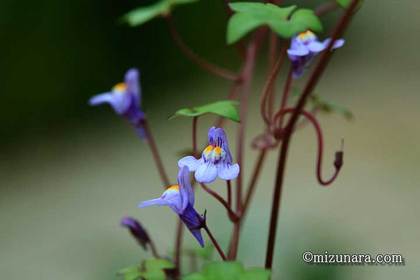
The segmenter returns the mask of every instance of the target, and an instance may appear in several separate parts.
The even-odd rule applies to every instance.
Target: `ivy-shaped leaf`
[[[140,7],[133,10],[123,16],[122,20],[127,23],[131,26],[138,26],[143,24],[151,20],[156,17],[168,15],[173,8],[178,5],[193,3],[199,0],[161,0],[152,5]]]
[[[230,6],[235,13],[229,20],[227,28],[227,40],[228,44],[232,44],[236,42],[253,30],[260,26],[267,25],[280,36],[285,38],[289,38],[300,32],[305,31],[309,29],[316,32],[322,31],[322,25],[319,19],[312,10],[306,9],[297,9],[295,5],[286,7],[282,7],[269,3],[251,3],[231,3]]]
[[[175,267],[173,263],[168,260],[164,259],[148,259],[143,262],[141,266],[134,266],[123,269],[118,272],[118,275],[124,276],[124,280],[136,280],[140,279],[151,280],[166,280],[166,275],[165,270],[169,269],[173,269]]]
[[[122,276],[124,280],[136,280],[140,278],[141,274],[138,266],[132,266],[119,270],[121,271],[118,271],[117,275]]]
[[[178,116],[195,117],[210,113],[229,119],[236,122],[240,121],[239,115],[237,109],[238,102],[230,100],[222,100],[224,101],[219,101],[196,107],[190,108],[184,108],[177,111],[168,119],[172,119]]]
[[[270,272],[262,268],[257,268],[245,269],[240,262],[225,262],[219,261],[210,263],[204,266],[202,272],[198,273],[194,273],[183,278],[183,280],[269,280],[270,276]]]

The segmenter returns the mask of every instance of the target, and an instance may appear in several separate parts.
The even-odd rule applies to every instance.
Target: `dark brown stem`
[[[145,117],[140,123],[143,128],[145,132],[146,137],[155,162],[160,176],[163,183],[166,186],[170,185],[170,182],[167,175],[165,170],[160,156],[158,150],[156,143],[147,121]]]
[[[149,246],[151,250],[153,256],[158,259],[160,258],[160,256],[157,251],[155,244],[152,239],[151,241],[150,239],[149,244]]]
[[[334,0],[333,1],[327,2],[322,4],[315,9],[315,14],[318,16],[322,16],[337,9],[339,7],[336,1]]]
[[[241,216],[241,220],[242,220],[248,208],[252,197],[255,191],[256,183],[259,177],[267,151],[268,150],[264,149],[262,150],[261,150],[252,174],[251,181],[247,190],[246,196],[243,205]]]
[[[212,196],[222,204],[226,209],[228,211],[229,217],[232,222],[236,222],[239,218],[236,213],[232,210],[227,202],[216,192],[207,187],[205,184],[201,183],[200,184],[204,190]]]
[[[249,44],[246,51],[246,57],[241,77],[243,81],[242,91],[240,99],[240,118],[241,122],[238,126],[237,137],[237,157],[238,163],[242,170],[244,170],[244,145],[245,135],[246,119],[248,107],[248,100],[251,82],[251,78],[254,70],[257,51],[259,41],[264,33],[257,31],[253,40]],[[239,218],[234,224],[229,250],[228,256],[230,260],[236,259],[238,249],[240,233],[240,228],[241,224]],[[236,212],[239,213],[242,211],[242,172],[240,172],[237,178],[236,193]]]
[[[231,181],[229,180],[226,181],[227,187],[227,202],[229,206],[229,208],[232,208],[232,192]]]
[[[293,76],[292,78],[293,70],[291,66],[287,77],[287,79],[284,88],[280,106],[280,111],[282,111],[287,105],[287,103],[290,93],[291,86],[293,81]],[[282,127],[283,121],[283,117],[281,117],[280,122],[280,127]]]
[[[282,48],[280,52],[280,54],[269,75],[268,76],[262,91],[260,102],[260,107],[261,115],[265,123],[268,125],[270,124],[270,120],[271,116],[268,111],[267,108],[267,101],[270,100],[270,94],[273,94],[273,89],[275,82],[286,56],[286,47],[287,49],[286,43]]]
[[[331,178],[326,180],[322,178],[322,166],[323,150],[324,144],[322,131],[320,126],[317,120],[314,115],[306,111],[302,110],[301,113],[313,126],[316,132],[318,147],[317,159],[316,168],[316,174],[318,182],[323,186],[327,186],[334,182],[338,175],[341,169],[342,165],[342,151],[340,151],[341,155],[338,163],[335,167],[335,171]],[[286,108],[276,114],[275,119],[276,124],[278,119],[282,119],[283,115],[290,113],[292,113],[296,110],[293,108]],[[280,125],[277,129],[281,129]]]
[[[183,224],[181,220],[182,219],[178,219],[177,226],[175,243],[174,260],[176,271],[177,276],[181,275],[181,257],[183,233],[184,227],[183,229]]]
[[[237,81],[231,86],[227,99],[232,100],[233,100],[237,99],[241,86],[242,83],[239,81]],[[223,127],[224,123],[226,119],[222,117],[218,117],[214,124],[215,127]]]
[[[331,37],[333,37],[326,50],[322,55],[316,67],[312,73],[305,87],[292,115],[287,124],[284,130],[284,138],[282,138],[278,162],[277,174],[274,189],[273,199],[271,212],[269,232],[266,255],[265,267],[271,270],[272,268],[273,258],[275,246],[275,241],[277,230],[278,217],[280,206],[281,197],[284,178],[284,174],[289,144],[294,126],[305,104],[308,97],[316,85],[324,71],[331,57],[332,53],[331,51],[334,43],[342,34],[348,25],[357,6],[359,0],[353,0],[337,25]]]
[[[192,143],[193,155],[196,156],[197,156],[198,153],[197,148],[197,127],[198,117],[193,117],[192,124]]]
[[[207,225],[206,226],[205,224],[204,229],[208,235],[211,241],[215,247],[219,254],[222,259],[222,260],[226,260],[226,256],[221,248],[219,244],[212,234]]]
[[[238,79],[238,75],[229,70],[222,68],[211,63],[199,56],[189,48],[187,44],[183,40],[179,34],[176,27],[170,14],[164,17],[166,18],[172,38],[181,51],[192,61],[200,67],[210,73],[228,80],[234,81]]]
[[[268,55],[269,59],[268,64],[269,74],[275,66],[278,49],[278,35],[273,31],[270,32],[269,41],[269,48]],[[267,112],[269,116],[272,116],[274,107],[274,103],[276,88],[275,83],[274,83],[270,91],[271,91],[268,95],[268,104]]]

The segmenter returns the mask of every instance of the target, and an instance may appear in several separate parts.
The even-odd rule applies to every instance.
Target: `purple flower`
[[[137,220],[131,217],[124,217],[121,221],[121,226],[126,227],[141,246],[146,250],[146,245],[150,242],[150,238],[147,232]]]
[[[202,247],[205,245],[201,233],[201,228],[203,228],[205,224],[205,220],[194,208],[194,193],[190,184],[189,171],[187,167],[184,167],[179,170],[178,177],[178,185],[172,185],[165,190],[161,197],[154,199],[145,201],[140,203],[138,207],[142,208],[152,206],[168,206],[178,215],[186,226]]]
[[[232,156],[230,152],[226,135],[222,128],[213,127],[209,129],[208,136],[208,145],[204,150],[200,159],[197,159],[192,156],[186,156],[178,161],[178,166],[180,167],[187,166],[190,171],[195,171],[195,178],[198,182],[205,183],[211,183],[218,177],[224,180],[231,180],[236,178],[240,172],[240,168],[238,164],[232,164]]]
[[[302,76],[305,70],[315,56],[319,53],[325,50],[328,46],[331,40],[330,37],[322,42],[318,40],[317,36],[313,32],[309,31],[303,32],[292,38],[290,48],[287,50],[289,58],[291,61],[293,69],[293,78],[298,78]],[[343,39],[339,39],[334,42],[333,49],[339,48],[343,46],[345,41]]]
[[[139,83],[139,71],[134,68],[127,70],[125,75],[125,79],[123,83],[119,83],[113,87],[111,91],[94,96],[89,100],[89,104],[92,106],[100,105],[106,103],[112,106],[115,112],[129,121],[134,126],[141,137],[144,137],[144,132],[140,122],[144,119],[144,114],[140,107],[141,99],[141,91]]]

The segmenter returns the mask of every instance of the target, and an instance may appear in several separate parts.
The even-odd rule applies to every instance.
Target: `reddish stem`
[[[330,12],[335,10],[339,7],[336,1],[334,0],[333,1],[327,2],[322,4],[315,9],[315,14],[318,16],[322,16]]]
[[[293,70],[291,66],[290,68],[284,88],[280,106],[280,111],[282,111],[287,105],[287,103],[290,93],[291,86],[293,81],[293,76],[292,78]],[[283,117],[281,117],[280,122],[280,127],[282,127],[283,121]]]
[[[238,75],[229,70],[222,68],[211,63],[199,56],[189,48],[187,44],[183,40],[179,34],[174,23],[172,18],[170,14],[165,16],[166,20],[167,20],[171,35],[174,41],[181,51],[192,61],[200,67],[210,73],[228,80],[234,81],[238,79]]]
[[[331,41],[325,51],[322,55],[316,67],[310,77],[296,106],[295,109],[284,130],[284,138],[282,138],[278,162],[277,174],[274,189],[269,231],[267,246],[265,266],[268,270],[272,268],[273,258],[275,246],[275,240],[277,229],[278,219],[284,176],[285,167],[289,144],[294,126],[305,104],[308,97],[312,92],[324,71],[331,57],[332,53],[331,51],[334,43],[342,34],[350,22],[352,15],[358,4],[358,0],[352,0],[350,6],[346,11],[337,25],[331,37]]]
[[[155,141],[147,121],[145,117],[140,123],[143,128],[145,132],[146,137],[148,141],[147,141],[151,150],[157,168],[162,181],[165,186],[171,185],[170,184],[170,182],[168,178],[167,174],[165,170],[160,156],[158,150],[157,145]]]
[[[260,107],[261,115],[265,123],[268,125],[270,124],[270,120],[271,116],[269,113],[267,109],[267,101],[270,100],[270,94],[273,94],[273,89],[275,82],[286,56],[286,47],[287,49],[286,43],[282,48],[280,52],[280,54],[269,75],[268,76],[263,89],[261,96],[260,103]]]
[[[251,177],[251,181],[247,190],[246,196],[243,205],[242,211],[240,216],[242,220],[249,206],[252,197],[255,191],[256,185],[256,183],[259,177],[267,151],[268,150],[264,149],[262,150],[261,150],[259,155]]]
[[[212,196],[222,204],[226,209],[228,211],[229,217],[232,222],[236,222],[238,220],[238,216],[237,215],[229,206],[228,202],[227,202],[216,192],[207,187],[205,184],[201,183],[200,184],[204,190]]]
[[[192,143],[193,155],[196,156],[197,156],[198,153],[197,148],[197,127],[198,117],[193,117],[192,124]]]
[[[232,192],[231,181],[229,180],[226,181],[227,187],[227,202],[229,206],[230,209],[232,206]]]
[[[342,154],[339,164],[335,166],[335,171],[331,178],[326,180],[322,179],[322,168],[323,150],[324,144],[322,131],[318,121],[317,120],[314,115],[306,111],[302,110],[301,113],[313,126],[316,132],[318,147],[317,157],[316,170],[316,174],[318,182],[323,186],[327,186],[331,184],[337,177],[341,169],[342,165]],[[276,114],[275,118],[275,122],[277,122],[277,119],[282,119],[283,115],[290,113],[292,113],[296,110],[293,108],[286,108]],[[341,151],[337,153],[343,153]],[[279,130],[281,127],[279,125]]]
[[[212,234],[207,225],[206,226],[205,224],[204,229],[208,235],[213,244],[218,252],[221,258],[225,261],[227,259],[226,256],[221,248],[219,244]]]

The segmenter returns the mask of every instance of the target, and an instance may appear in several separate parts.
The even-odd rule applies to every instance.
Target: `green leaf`
[[[164,259],[148,259],[143,262],[141,266],[133,266],[119,270],[118,275],[124,276],[124,280],[136,280],[140,279],[151,280],[166,280],[166,274],[164,270],[168,269],[172,269],[176,266],[168,260]]]
[[[228,44],[234,43],[258,27],[266,25],[268,26],[280,36],[285,38],[289,38],[299,33],[310,29],[313,31],[318,32],[322,31],[322,25],[319,19],[312,10],[304,9],[296,9],[295,5],[286,7],[282,7],[269,3],[233,3],[229,5],[235,13],[229,20],[227,28],[227,40]]]
[[[351,1],[352,0],[336,0],[339,5],[343,8],[346,8],[350,5]]]
[[[199,257],[200,257],[205,260],[209,260],[212,258],[214,250],[214,247],[210,244],[206,244],[205,247],[201,248],[201,247],[194,249],[195,254]]]
[[[203,274],[205,275],[207,280],[234,280],[239,279],[240,275],[243,273],[244,269],[241,263],[237,262],[213,262],[205,266],[203,270]]]
[[[136,280],[140,278],[141,274],[138,266],[132,266],[120,270],[117,274],[118,275],[122,276],[124,280]]]
[[[238,122],[240,121],[239,115],[236,107],[239,103],[237,101],[227,100],[219,101],[201,106],[191,108],[187,108],[181,109],[175,112],[174,115],[169,118],[170,119],[177,117],[177,116],[196,117],[209,113],[215,114],[222,117],[227,118],[233,121]]]
[[[240,280],[269,280],[270,278],[270,271],[267,270],[263,268],[252,268],[247,270],[241,275]]]
[[[353,0],[336,0],[337,4],[341,7],[345,9],[347,9],[350,5],[352,1]],[[358,7],[355,9],[359,9],[361,6],[363,2],[363,0],[359,0]]]
[[[133,10],[123,16],[122,21],[127,23],[131,26],[138,26],[143,24],[151,20],[156,17],[160,16],[164,16],[170,13],[170,11],[176,6],[196,2],[199,0],[161,0],[152,5],[140,7]]]
[[[146,271],[158,270],[167,269],[171,269],[175,267],[173,263],[166,259],[147,259],[149,260],[145,260],[143,264],[145,268]]]
[[[269,280],[270,275],[269,271],[262,268],[258,268],[244,269],[243,265],[239,262],[225,262],[219,261],[210,263],[204,266],[202,272],[189,275],[183,278],[183,280]]]

